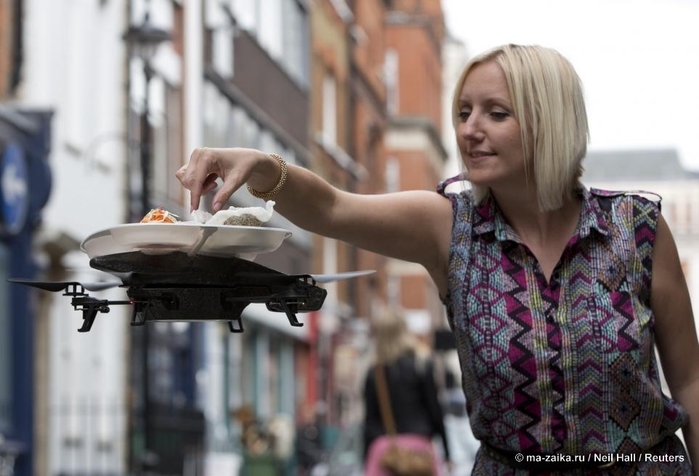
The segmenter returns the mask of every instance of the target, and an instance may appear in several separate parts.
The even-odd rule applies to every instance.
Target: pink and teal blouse
[[[652,254],[660,207],[658,202],[631,193],[581,189],[582,209],[578,225],[548,283],[534,256],[506,222],[490,195],[477,205],[469,191],[456,194],[444,192],[453,179],[441,183],[437,191],[451,200],[454,218],[449,264],[448,294],[444,301],[457,345],[469,415],[474,434],[479,440],[501,450],[537,454],[652,453],[683,456],[684,462],[618,464],[593,474],[691,475],[688,457],[676,433],[688,420],[680,405],[662,392],[654,345],[654,317],[650,304]],[[525,475],[489,457],[488,452],[479,451],[473,475]]]

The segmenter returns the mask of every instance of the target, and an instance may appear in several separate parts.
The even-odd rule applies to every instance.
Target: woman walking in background
[[[401,436],[402,442],[415,450],[430,453],[433,459],[433,474],[437,475],[441,464],[433,448],[432,438],[438,435],[441,439],[445,459],[450,460],[442,410],[434,377],[434,365],[428,349],[422,347],[408,329],[404,317],[396,311],[387,311],[372,321],[371,328],[375,354],[374,361],[366,376],[363,396],[365,405],[364,442],[366,476],[376,476],[391,475],[382,467],[382,459],[392,442],[391,431]],[[386,410],[392,414],[394,429],[386,428]],[[381,400],[387,397],[388,409]],[[381,385],[385,383],[385,393],[383,397]]]

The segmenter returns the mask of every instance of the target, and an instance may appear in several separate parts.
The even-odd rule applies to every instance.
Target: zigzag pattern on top
[[[651,259],[659,208],[658,204],[632,194],[594,190],[581,190],[583,207],[578,228],[565,250],[549,283],[544,277],[535,258],[504,219],[491,196],[476,207],[469,192],[445,195],[443,184],[437,189],[451,200],[455,216],[449,277],[449,294],[444,301],[456,338],[473,431],[477,438],[499,448],[515,452],[568,454],[609,453],[637,448],[650,448],[685,424],[687,416],[673,400],[663,398],[653,346],[652,313],[648,305]],[[473,474],[496,475],[512,474],[511,468],[481,453]],[[639,465],[635,468],[639,475],[664,467]],[[657,447],[682,451],[673,440]]]

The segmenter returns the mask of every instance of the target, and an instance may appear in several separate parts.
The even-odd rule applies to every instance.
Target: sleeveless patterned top
[[[617,464],[607,470],[596,470],[595,474],[691,474],[688,456],[675,433],[689,418],[679,404],[662,393],[654,346],[654,317],[650,306],[651,260],[660,203],[630,193],[581,189],[582,209],[578,226],[547,283],[536,259],[504,219],[491,196],[477,206],[470,191],[454,194],[444,190],[455,178],[439,183],[438,192],[451,200],[454,217],[449,263],[448,292],[444,302],[455,338],[463,375],[463,386],[474,436],[496,449],[533,454],[617,454],[650,451],[659,455],[680,455],[685,462]],[[473,475],[527,474],[495,460],[482,448],[476,459]]]

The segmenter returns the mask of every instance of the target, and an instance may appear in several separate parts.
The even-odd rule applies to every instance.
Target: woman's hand
[[[222,179],[222,185],[213,198],[212,210],[216,212],[221,209],[235,191],[248,181],[255,190],[263,191],[272,189],[278,181],[280,170],[277,161],[268,155],[258,150],[238,148],[223,149],[207,148],[197,148],[192,152],[189,162],[178,170],[175,174],[185,188],[191,192],[191,209],[196,211],[199,207],[201,196],[210,192],[216,188],[216,179]]]
[[[274,195],[275,212],[302,229],[327,237],[343,241],[360,248],[390,257],[422,264],[433,277],[442,296],[446,293],[446,281],[453,217],[451,202],[433,191],[413,190],[396,193],[368,194],[349,193],[335,188],[321,177],[304,167],[287,164],[287,178],[282,189]],[[191,210],[199,209],[201,196],[216,189],[216,180],[220,178],[223,183],[213,198],[213,213],[219,211],[237,189],[246,183],[258,192],[264,193],[273,190],[279,182],[282,172],[280,164],[275,158],[258,150],[237,148],[223,149],[201,148],[193,151],[189,163],[176,172],[177,177],[185,188],[191,192]]]

